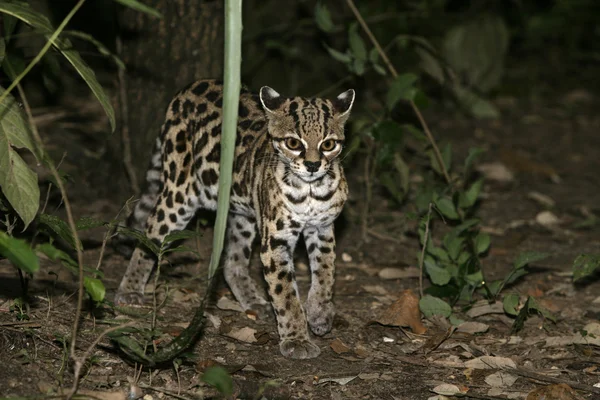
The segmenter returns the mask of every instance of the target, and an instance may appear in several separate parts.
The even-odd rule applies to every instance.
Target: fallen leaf
[[[455,385],[443,383],[433,388],[432,391],[433,392],[437,394],[449,396],[453,396],[457,394],[462,393],[459,387]]]
[[[380,375],[379,373],[362,373],[358,375],[359,379],[364,380],[372,380],[377,379],[381,376]]]
[[[382,295],[387,295],[388,291],[386,289],[379,285],[365,285],[361,287],[367,292],[371,294]]]
[[[353,259],[352,258],[348,253],[344,252],[343,254],[342,252],[341,258],[344,263],[347,263],[352,262]]]
[[[217,316],[214,315],[207,312],[204,312],[204,316],[208,319],[213,326],[214,328],[219,329],[221,325],[221,319]]]
[[[453,326],[443,331],[439,331],[432,335],[427,339],[425,343],[422,347],[422,351],[427,354],[436,349],[445,341],[451,336],[455,329]]]
[[[468,368],[479,369],[493,369],[516,368],[516,364],[512,359],[504,357],[486,356],[483,356],[467,361],[463,364]]]
[[[398,299],[383,311],[375,321],[380,324],[389,326],[410,327],[413,332],[417,334],[421,334],[425,333],[427,329],[421,322],[421,314],[419,308],[419,300],[417,296],[412,290],[408,289],[408,290],[403,291]]]
[[[481,164],[476,168],[478,172],[482,173],[485,179],[502,183],[508,183],[513,181],[514,177],[511,171],[503,164],[499,162],[495,162],[493,163]]]
[[[490,375],[485,378],[485,382],[489,385],[493,387],[510,387],[514,384],[518,377],[502,371],[499,371]]]
[[[522,173],[538,175],[549,178],[553,183],[560,183],[561,179],[553,167],[548,164],[538,162],[532,159],[530,155],[524,152],[509,150],[511,149],[504,149],[500,151],[500,158],[502,162],[512,170],[519,173]]]
[[[537,223],[542,226],[548,228],[552,228],[559,224],[560,222],[559,218],[553,213],[550,211],[543,211],[539,213],[538,213],[535,218],[536,222]]]
[[[560,383],[537,388],[530,392],[527,396],[526,400],[584,400],[582,396],[581,396],[570,387],[566,384]]]
[[[350,351],[350,348],[345,344],[338,338],[336,338],[329,344],[332,349],[336,354],[340,354],[345,353]]]
[[[583,329],[585,331],[590,335],[600,336],[600,323],[596,322],[593,322],[586,324]]]
[[[254,343],[258,341],[255,336],[256,330],[252,328],[248,327],[244,327],[237,329],[235,328],[230,330],[229,332],[225,333],[225,336],[235,339],[242,342],[249,343]]]
[[[504,314],[504,310],[502,302],[498,301],[492,304],[490,304],[485,300],[475,303],[474,305],[467,313],[468,318],[476,318],[483,315],[494,314]]]
[[[387,267],[382,269],[378,272],[378,276],[382,279],[389,280],[409,278],[416,278],[420,276],[420,272],[418,268],[414,267],[401,268]]]
[[[233,311],[244,312],[243,308],[237,302],[232,300],[225,296],[222,296],[217,302],[217,307],[222,310],[229,310]]]
[[[331,378],[322,378],[317,380],[316,384],[321,384],[329,382],[334,382],[339,384],[343,386],[355,379],[358,377],[356,376],[349,376],[351,377]]]
[[[528,198],[543,206],[548,208],[552,208],[555,206],[555,202],[553,199],[546,195],[535,191],[530,191],[527,195]]]
[[[461,324],[457,327],[456,332],[463,333],[473,334],[486,332],[489,328],[489,325],[482,323],[470,321],[469,322],[465,322]]]
[[[545,347],[561,347],[574,344],[589,345],[600,346],[600,336],[593,335],[589,335],[583,336],[579,331],[577,333],[571,336],[549,337],[545,339]]]

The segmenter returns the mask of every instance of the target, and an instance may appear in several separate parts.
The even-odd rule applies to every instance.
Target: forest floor
[[[180,364],[143,372],[135,384],[136,368],[124,362],[106,337],[92,352],[92,358],[80,386],[83,392],[100,399],[126,399],[133,381],[135,391],[155,398],[218,398],[218,393],[199,378],[209,365],[222,365],[233,378],[236,398],[299,399],[427,399],[436,395],[432,390],[442,384],[454,384],[470,399],[600,399],[600,346],[596,334],[600,335],[600,282],[597,275],[574,286],[571,272],[574,259],[580,254],[600,252],[600,194],[600,134],[600,118],[596,111],[600,101],[582,89],[563,95],[557,103],[533,104],[510,98],[498,99],[504,117],[495,121],[474,121],[455,114],[431,113],[427,116],[437,137],[452,142],[459,160],[471,145],[488,149],[480,162],[501,173],[504,165],[510,173],[496,179],[488,173],[478,213],[485,231],[492,235],[492,247],[483,262],[488,281],[506,276],[518,254],[527,251],[547,252],[551,256],[530,266],[529,273],[502,292],[534,297],[557,318],[555,323],[536,315],[527,319],[521,332],[510,332],[514,319],[484,302],[478,305],[481,312],[454,310],[464,320],[478,322],[477,329],[448,334],[445,327],[423,320],[428,332],[418,336],[408,329],[372,323],[407,289],[419,293],[416,224],[407,223],[403,210],[376,193],[366,242],[359,224],[364,183],[360,168],[347,168],[352,195],[338,228],[338,256],[335,295],[337,314],[331,333],[313,339],[322,351],[320,357],[309,360],[289,360],[280,355],[274,318],[262,322],[235,310],[235,302],[223,300],[208,306],[205,332],[193,350],[193,358],[184,358]],[[30,302],[26,320],[19,321],[12,307],[21,290],[16,272],[4,259],[0,265],[0,397],[52,395],[72,384],[72,371],[66,348],[75,313],[76,283],[69,271],[46,260],[29,285]],[[213,229],[203,228],[201,239],[188,242],[200,255],[176,254],[161,269],[159,293],[169,287],[170,298],[157,314],[158,327],[167,335],[176,335],[187,326],[204,293]],[[90,186],[72,184],[69,192],[76,217],[88,216],[111,221],[119,211],[121,204],[84,193]],[[77,353],[85,351],[101,332],[123,319],[105,305],[93,314],[84,310]],[[107,246],[101,267],[110,300],[129,261]],[[98,263],[104,231],[98,228],[83,233],[85,263],[94,266]],[[86,173],[76,157],[68,155],[63,165],[78,181]],[[310,276],[301,257],[296,266],[301,292],[306,294]],[[488,360],[517,365],[511,370],[484,369]],[[216,296],[232,299],[224,283]],[[254,257],[254,270],[258,272],[258,259]],[[582,339],[584,326],[590,336]],[[481,356],[503,357],[485,360]],[[439,239],[433,226],[434,242]]]

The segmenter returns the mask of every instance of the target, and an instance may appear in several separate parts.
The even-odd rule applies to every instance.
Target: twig
[[[549,376],[532,371],[528,369],[520,368],[514,369],[507,369],[506,371],[513,374],[528,378],[533,379],[544,382],[555,383],[559,384],[562,383],[566,384],[575,389],[587,392],[596,394],[600,394],[600,388],[584,384],[578,382],[555,377]]]
[[[378,52],[393,77],[396,78],[398,75],[397,71],[389,59],[387,55],[370,29],[368,25],[356,7],[353,0],[345,0],[361,26]],[[411,99],[410,104],[420,123],[433,149],[437,161],[448,185],[452,186],[452,182],[449,175],[438,147],[434,138],[422,114],[414,102]]]
[[[429,229],[431,217],[433,203],[429,203],[428,212],[426,218],[427,218],[425,228],[424,236],[421,253],[419,261],[419,287],[420,297],[422,298],[424,294],[423,289],[423,270],[425,253],[429,237]]]
[[[135,170],[132,163],[131,150],[131,145],[129,124],[128,106],[126,92],[127,94],[127,83],[125,71],[122,67],[118,69],[119,93],[119,100],[121,113],[120,117],[121,121],[121,137],[123,149],[123,163],[132,189],[136,195],[140,193],[140,189]],[[122,54],[122,40],[118,35],[116,41],[117,53],[121,58]]]

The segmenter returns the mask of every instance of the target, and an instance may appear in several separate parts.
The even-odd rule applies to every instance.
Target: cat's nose
[[[321,163],[322,162],[304,161],[304,164],[308,172],[314,173],[315,172],[319,170]]]

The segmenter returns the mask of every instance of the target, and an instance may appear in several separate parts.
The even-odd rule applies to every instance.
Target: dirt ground
[[[600,246],[600,226],[593,216],[600,213],[600,165],[596,149],[600,148],[600,118],[595,111],[600,101],[583,89],[561,95],[555,103],[535,104],[510,98],[497,99],[504,116],[498,121],[473,121],[458,114],[436,111],[426,115],[438,139],[452,142],[459,160],[471,145],[488,149],[480,164],[500,163],[512,173],[503,182],[487,177],[479,211],[486,232],[492,235],[492,248],[483,260],[488,281],[505,276],[516,256],[525,251],[549,252],[550,257],[531,266],[530,273],[503,292],[531,295],[556,316],[556,324],[535,315],[526,321],[523,331],[511,334],[513,319],[496,309],[475,317],[472,309],[454,309],[461,318],[483,324],[483,333],[455,332],[443,341],[445,328],[424,319],[428,331],[422,336],[405,329],[370,323],[408,288],[418,293],[418,275],[415,270],[418,247],[414,224],[407,224],[404,213],[411,207],[398,208],[379,194],[375,197],[366,243],[356,217],[361,211],[363,184],[360,168],[350,166],[351,199],[338,227],[336,299],[337,313],[332,332],[315,340],[322,352],[317,359],[297,361],[280,356],[274,319],[254,321],[224,301],[208,305],[205,333],[181,365],[143,371],[133,389],[152,398],[218,398],[218,393],[199,378],[208,365],[221,365],[232,375],[236,398],[299,399],[427,399],[437,394],[432,390],[442,384],[456,385],[470,399],[600,399],[600,348],[597,336],[594,344],[582,343],[580,333],[586,326],[599,334],[600,282],[597,275],[575,286],[570,273],[574,259],[581,253],[597,253]],[[72,371],[65,348],[75,315],[76,285],[69,271],[46,260],[30,284],[30,302],[27,321],[19,321],[10,307],[21,292],[17,272],[4,260],[0,267],[0,397],[52,395],[72,385]],[[171,298],[158,313],[158,326],[167,334],[175,335],[187,325],[206,288],[206,278],[213,230],[205,228],[201,239],[188,244],[199,249],[200,256],[178,254],[162,267],[159,292],[169,286]],[[100,399],[118,399],[128,395],[137,370],[123,361],[105,337],[94,350],[80,389]],[[72,183],[70,193],[76,217],[89,216],[110,221],[122,205],[78,192],[78,186]],[[78,348],[80,354],[106,329],[124,320],[106,306],[94,313],[84,312]],[[108,247],[101,265],[110,300],[128,261]],[[96,266],[104,232],[99,229],[83,233],[86,265]],[[483,356],[509,358],[518,368],[504,372],[475,365]],[[310,283],[306,265],[300,257],[297,266],[301,292],[305,294]],[[86,177],[76,158],[67,157],[64,166],[72,171],[75,182]],[[578,393],[553,386],[553,394],[544,386],[563,382]],[[217,295],[231,298],[224,284]],[[405,278],[393,278],[397,272]]]

